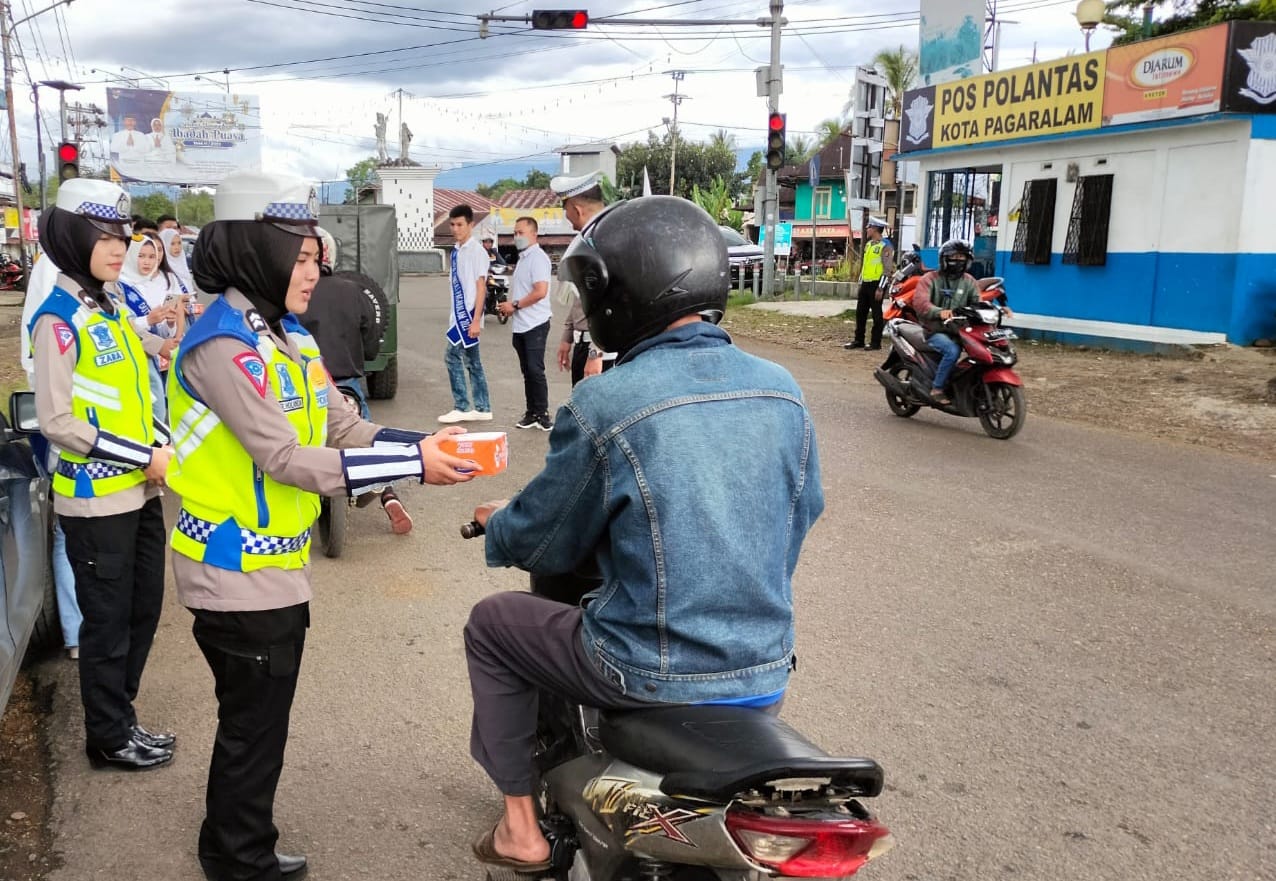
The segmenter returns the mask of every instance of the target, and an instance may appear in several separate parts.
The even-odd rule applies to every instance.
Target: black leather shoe
[[[303,855],[288,855],[280,853],[276,853],[276,857],[278,861],[281,875],[286,877],[295,878],[301,877],[307,871],[307,858]]]
[[[847,350],[853,350],[865,348],[864,344],[861,342],[857,342],[854,341],[843,344],[843,348]]]
[[[173,758],[173,751],[147,746],[131,738],[123,747],[112,751],[90,748],[86,748],[86,753],[92,766],[99,769],[108,767],[126,770],[145,770],[161,766]]]
[[[133,740],[140,744],[157,749],[171,749],[175,743],[175,734],[167,732],[154,733],[147,730],[138,723],[131,728]]]

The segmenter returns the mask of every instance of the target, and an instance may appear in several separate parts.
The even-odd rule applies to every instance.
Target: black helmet
[[[939,271],[946,275],[961,275],[968,271],[974,259],[973,251],[967,243],[958,239],[951,239],[941,246],[939,254]]]
[[[623,354],[638,343],[657,334],[678,318],[703,312],[715,323],[723,317],[728,293],[728,255],[722,233],[709,215],[694,203],[670,196],[651,196],[614,204],[597,215],[571,244],[560,263],[560,275],[576,285],[593,340],[602,349]]]

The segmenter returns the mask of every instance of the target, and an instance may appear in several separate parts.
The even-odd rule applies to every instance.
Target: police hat
[[[888,228],[888,224],[884,221],[878,218],[871,218],[868,221],[867,226],[885,230]]]
[[[302,178],[284,174],[270,174],[252,171],[237,171],[225,177],[217,188],[214,199],[215,215],[217,221],[251,221],[268,222],[290,233],[315,237],[318,220],[318,199],[315,187]]]
[[[582,195],[600,186],[603,176],[602,171],[595,171],[584,175],[576,176],[570,176],[562,175],[553,177],[550,182],[550,189],[561,199],[565,200],[573,197]]]
[[[111,235],[127,238],[131,235],[131,201],[129,195],[119,186],[108,181],[83,178],[74,178],[62,183],[59,189],[54,207],[85,217],[96,228]]]

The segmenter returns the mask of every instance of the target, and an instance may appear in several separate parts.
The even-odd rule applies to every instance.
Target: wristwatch
[[[512,301],[512,305],[515,311],[517,311],[521,308],[519,300]]]

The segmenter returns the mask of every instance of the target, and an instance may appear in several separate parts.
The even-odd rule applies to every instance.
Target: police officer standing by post
[[[105,181],[74,179],[62,184],[54,207],[40,219],[42,248],[61,271],[52,292],[36,312],[31,323],[37,413],[42,433],[61,450],[53,481],[54,507],[63,529],[81,611],[79,679],[85,717],[86,751],[93,766],[140,770],[159,766],[171,760],[174,735],[148,732],[138,722],[133,706],[161,611],[164,581],[164,525],[160,494],[172,449],[158,446],[152,414],[147,355],[169,354],[176,343],[147,334],[140,338],[132,325],[133,316],[113,286],[122,268],[130,234],[130,198],[117,186]]]
[[[194,276],[201,290],[220,295],[182,342],[168,382],[177,462],[171,485],[184,499],[172,537],[174,574],[180,599],[194,614],[193,634],[213,673],[219,708],[198,854],[209,881],[271,881],[297,877],[306,869],[306,858],[277,854],[273,807],[309,616],[309,533],[320,509],[319,495],[345,495],[366,486],[409,477],[440,485],[469,481],[477,464],[442,453],[438,437],[462,431],[448,428],[434,436],[382,427],[361,420],[332,387],[315,342],[294,316],[305,311],[320,274],[315,192],[305,181],[287,176],[240,171],[225,178],[215,194],[215,221],[202,229],[195,251]]]
[[[595,376],[614,365],[616,353],[606,353],[592,345],[588,324],[578,293],[574,291],[566,320],[558,352],[559,370],[571,369],[573,386],[586,376]],[[593,172],[588,174],[573,177],[557,176],[551,179],[550,187],[562,200],[565,215],[574,230],[578,232],[606,206],[601,188],[602,172]]]
[[[893,247],[889,241],[883,239],[886,224],[878,218],[871,218],[868,223],[869,240],[864,249],[861,272],[861,282],[857,297],[855,337],[843,346],[849,350],[865,348],[865,333],[867,320],[871,309],[873,320],[870,343],[866,348],[879,351],[884,327],[882,308],[883,291],[881,286],[894,271],[894,256]]]

